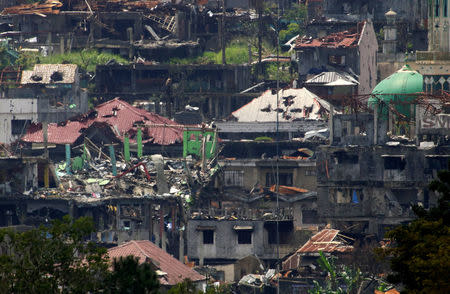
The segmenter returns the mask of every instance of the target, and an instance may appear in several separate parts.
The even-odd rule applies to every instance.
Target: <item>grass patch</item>
[[[40,57],[37,63],[48,64],[59,64],[63,63],[76,64],[81,68],[89,72],[94,72],[97,65],[103,65],[112,59],[113,59],[120,63],[125,64],[130,63],[125,59],[118,55],[113,54],[109,53],[101,53],[96,50],[84,50],[62,54],[58,54],[44,57]]]
[[[226,60],[226,64],[243,64],[248,63],[248,45],[249,41],[245,38],[240,38],[231,41],[227,46],[225,50]],[[189,58],[174,58],[170,59],[169,63],[174,64],[222,64],[222,52],[205,51],[203,54],[197,57]],[[275,50],[268,43],[264,42],[263,47],[263,56],[271,53]],[[257,49],[252,45],[252,52],[253,54],[257,53]],[[253,56],[252,58],[253,62],[257,57]]]

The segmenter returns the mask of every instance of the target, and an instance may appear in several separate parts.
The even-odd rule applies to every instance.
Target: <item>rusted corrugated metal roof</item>
[[[290,269],[297,268],[300,264],[302,255],[307,255],[307,254],[323,252],[330,253],[342,253],[354,251],[353,250],[354,247],[350,245],[339,237],[339,230],[331,229],[324,229],[319,232],[313,236],[300,248],[296,252],[283,262],[283,269]]]
[[[135,142],[135,137],[137,133],[137,126],[139,125],[143,131],[143,143],[150,142],[161,145],[170,145],[178,142],[182,142],[183,130],[177,123],[171,120],[153,113],[148,112],[142,109],[136,108],[125,102],[117,98],[97,106],[95,110],[63,124],[52,123],[48,125],[48,142],[56,144],[73,144],[81,135],[84,129],[88,128],[95,123],[104,123],[109,125],[116,131],[118,139],[123,140],[123,136],[128,132],[131,142]],[[42,125],[32,125],[27,131],[25,136],[21,140],[25,142],[42,143],[43,141]]]
[[[182,263],[166,252],[148,240],[144,240],[142,241],[131,241],[115,247],[108,249],[108,254],[111,259],[116,258],[125,257],[130,255],[139,258],[139,263],[142,263],[150,261],[164,274],[159,277],[159,282],[163,285],[175,285],[181,282],[185,279],[188,279],[194,282],[207,280],[204,276]]]
[[[333,33],[329,35],[322,38],[317,39],[313,39],[309,37],[305,37],[297,39],[295,49],[312,48],[318,47],[337,48],[345,48],[356,47],[361,35],[359,31],[358,33],[356,27],[348,31]]]
[[[19,5],[6,8],[2,11],[1,15],[16,14],[40,14],[44,15],[51,14],[57,14],[61,11],[58,9],[64,5],[61,2],[53,0],[49,0],[44,3],[39,3],[39,2],[28,4]]]

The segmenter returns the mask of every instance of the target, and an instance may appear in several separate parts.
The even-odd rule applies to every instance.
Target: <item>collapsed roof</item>
[[[277,111],[279,122],[285,122],[294,121],[302,119],[315,119],[313,120],[325,119],[330,110],[330,106],[329,103],[321,99],[316,95],[305,88],[295,89],[279,90],[279,105],[277,108],[277,95],[269,90],[242,107],[231,114],[238,122],[273,122],[277,121]]]
[[[339,230],[331,229],[324,229],[319,232],[313,236],[301,247],[293,254],[284,261],[282,265],[283,269],[289,269],[298,268],[300,264],[301,260],[301,256],[308,255],[316,255],[320,252],[331,253],[347,253],[353,251],[354,247],[348,244],[349,238],[343,235],[341,235]]]
[[[71,84],[75,83],[77,76],[78,70],[78,66],[75,64],[35,64],[33,70],[26,70],[22,71],[22,75],[21,82],[22,85],[31,84]]]
[[[361,22],[363,23],[358,23],[357,27],[355,27],[349,30],[341,32],[333,33],[327,36],[320,38],[314,39],[311,37],[304,36],[304,37],[297,39],[294,49],[298,50],[301,49],[322,47],[327,48],[353,48],[358,46],[361,37],[361,33],[363,26],[366,22]]]
[[[143,135],[142,143],[150,143],[162,145],[170,145],[182,142],[183,132],[183,128],[175,122],[169,119],[156,114],[148,112],[142,109],[136,108],[125,102],[116,98],[99,105],[93,110],[81,116],[76,117],[63,123],[54,123],[48,124],[48,143],[59,144],[71,144],[75,143],[85,130],[94,125],[94,123],[105,124],[112,130],[118,140],[123,141],[124,135],[128,134],[131,142],[135,142],[138,127],[141,127]],[[32,143],[43,143],[43,132],[41,124],[32,124],[20,141]]]

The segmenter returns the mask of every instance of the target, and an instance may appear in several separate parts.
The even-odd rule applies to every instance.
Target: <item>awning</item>
[[[249,225],[250,226],[245,226],[235,225],[233,228],[234,230],[239,231],[251,231],[253,230],[253,226]]]
[[[216,230],[216,226],[197,226],[196,230],[201,231],[212,230]]]

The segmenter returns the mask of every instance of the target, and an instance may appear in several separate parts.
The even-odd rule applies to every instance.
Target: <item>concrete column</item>
[[[184,231],[179,231],[179,260],[184,263]]]
[[[159,216],[159,234],[160,244],[160,248],[163,248],[165,251],[165,244],[164,246],[165,240],[163,235],[164,233],[164,209],[162,204],[160,205]]]
[[[374,136],[373,140],[375,146],[376,145],[378,144],[378,103],[375,103],[374,106],[374,121],[373,125],[374,131]]]
[[[215,107],[214,116],[216,119],[219,118],[220,114],[219,105],[220,98],[218,97],[219,98],[215,98]]]
[[[334,129],[334,107],[332,106],[330,106],[330,110],[329,125],[329,131],[330,135],[329,136],[330,145],[334,144],[333,143]]]
[[[213,114],[213,101],[212,97],[209,97],[208,100],[208,113],[212,118]]]
[[[61,35],[60,38],[60,54],[64,54],[65,52],[65,39],[63,35]]]
[[[389,107],[388,110],[388,132],[391,132],[391,135],[393,135],[393,114],[391,109],[390,108],[391,104],[389,104],[388,107]]]
[[[416,135],[415,137],[416,130],[415,132],[415,115],[414,117],[414,121],[412,120],[409,121],[409,135],[410,139],[415,139]],[[412,118],[415,113],[415,104],[411,104],[410,107],[410,112],[411,116]]]
[[[134,54],[134,50],[133,46],[134,40],[133,32],[133,28],[129,27],[128,29],[127,27],[127,34],[129,41],[129,59],[131,60],[133,58]]]
[[[419,132],[421,127],[420,116],[420,107],[417,106],[419,105],[415,105],[415,140],[416,145],[418,145],[420,144],[419,139]]]

